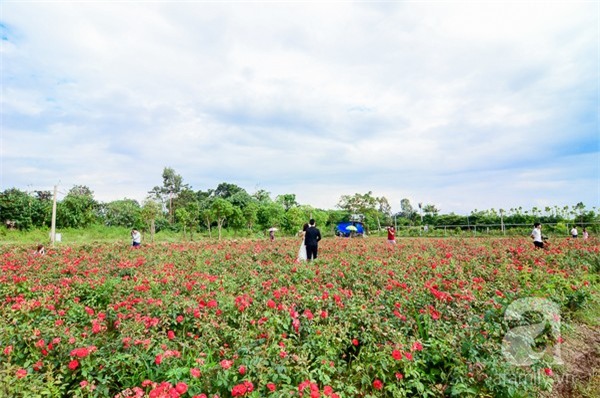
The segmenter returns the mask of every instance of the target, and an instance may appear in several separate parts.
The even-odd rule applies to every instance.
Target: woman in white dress
[[[306,261],[307,259],[307,254],[304,237],[305,237],[306,230],[308,229],[308,225],[306,222],[303,227],[302,231],[299,232],[299,235],[302,239],[298,254],[298,261]]]

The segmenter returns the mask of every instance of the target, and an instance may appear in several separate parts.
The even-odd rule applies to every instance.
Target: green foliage
[[[27,230],[34,227],[40,227],[49,224],[52,202],[46,193],[38,191],[35,195],[13,188],[0,193],[0,221],[6,226],[13,227],[22,230]]]
[[[108,226],[117,226],[133,228],[142,228],[143,224],[142,217],[142,209],[136,200],[128,199],[123,199],[110,202],[105,205],[104,214],[104,223]]]
[[[57,228],[83,228],[92,225],[100,220],[98,212],[99,208],[98,202],[94,198],[93,193],[88,187],[75,185],[68,193],[62,201],[57,204]]]
[[[283,225],[285,221],[285,211],[284,207],[280,204],[275,202],[262,202],[259,206],[257,214],[258,222],[262,229],[267,229],[274,226],[279,227]]]

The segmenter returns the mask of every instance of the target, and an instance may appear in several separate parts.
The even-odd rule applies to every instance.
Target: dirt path
[[[561,356],[564,363],[564,372],[557,376],[557,380],[552,392],[546,397],[559,398],[576,398],[598,396],[593,394],[596,390],[590,391],[590,395],[580,393],[576,390],[576,386],[581,386],[589,383],[597,388],[600,386],[598,380],[600,377],[600,326],[591,327],[586,325],[580,324],[575,327],[561,347]]]

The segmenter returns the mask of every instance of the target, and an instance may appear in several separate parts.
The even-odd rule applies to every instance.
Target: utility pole
[[[54,185],[54,189],[53,204],[52,210],[51,231],[51,242],[53,248],[55,244],[56,232],[56,218],[57,196],[57,185]]]
[[[419,202],[418,204],[420,216],[421,222],[421,226],[419,228],[419,234],[421,237],[423,226],[423,221],[422,206],[422,202]]]

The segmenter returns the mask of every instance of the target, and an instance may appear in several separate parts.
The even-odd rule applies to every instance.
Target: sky
[[[5,1],[0,1],[0,157],[0,189],[51,190],[57,183],[62,196],[75,185],[87,185],[100,202],[129,198],[143,201],[154,186],[162,185],[163,168],[172,167],[195,191],[213,189],[222,182],[233,183],[252,193],[266,189],[272,197],[293,192],[299,203],[334,210],[342,195],[370,192],[387,198],[394,212],[400,210],[400,200],[434,205],[443,213],[467,214],[473,210],[565,206],[583,202],[587,208],[600,207],[600,1],[393,1],[383,2],[121,1]]]

